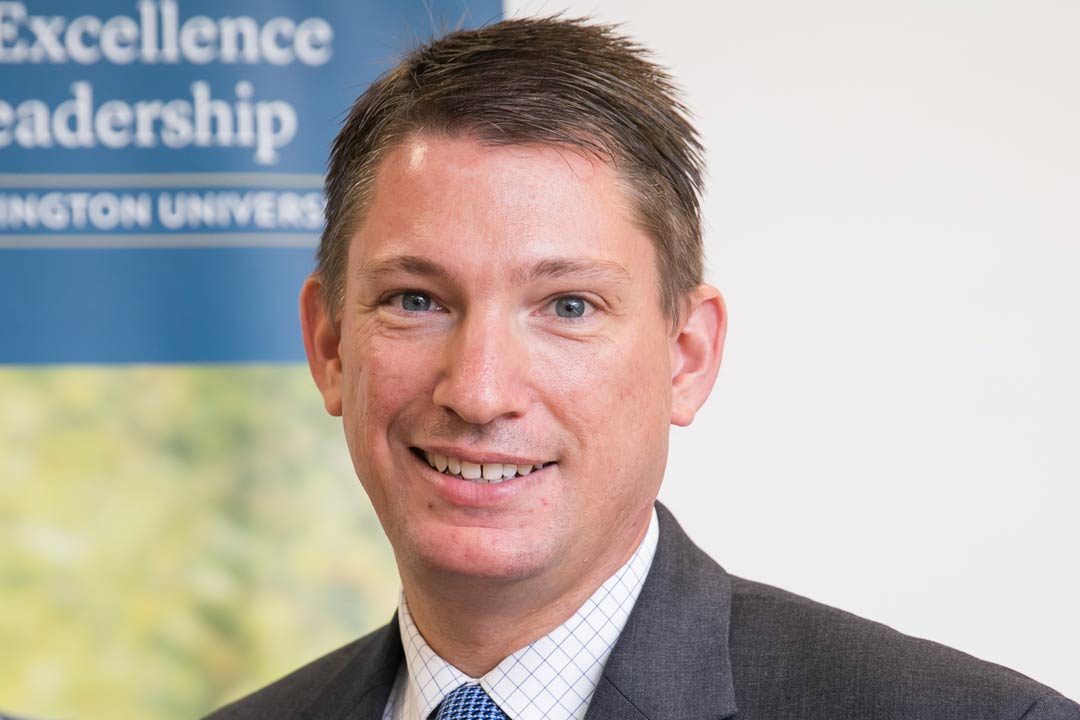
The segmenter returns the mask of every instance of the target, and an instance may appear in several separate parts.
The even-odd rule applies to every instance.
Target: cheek
[[[655,457],[665,451],[671,404],[670,361],[667,344],[636,336],[625,342],[592,343],[551,355],[547,358],[548,376],[544,378],[546,392],[559,393],[552,401],[561,409],[565,422],[575,434],[577,443],[592,471],[622,477],[631,477],[654,470],[644,468],[643,456]]]
[[[639,345],[623,363],[621,374],[611,373],[620,380],[612,389],[610,396],[611,406],[606,410],[614,425],[609,432],[611,437],[621,438],[620,451],[617,461],[625,460],[631,466],[618,469],[632,478],[639,473],[652,474],[657,472],[654,462],[656,458],[665,458],[671,411],[670,365],[665,348]],[[658,474],[662,474],[663,460]]]
[[[410,417],[416,416],[431,398],[430,392],[424,397],[426,379],[425,370],[434,367],[429,354],[421,347],[372,333],[358,338],[350,347],[350,352],[343,362],[343,384],[347,390],[343,400],[343,419],[346,438],[356,474],[388,532],[401,521],[410,498],[395,469],[401,459],[394,456],[390,442],[396,427],[407,424]]]
[[[406,343],[376,334],[363,338],[354,344],[347,363],[343,364],[343,383],[347,390],[343,410],[351,442],[362,439],[357,449],[376,459],[383,459],[387,454],[386,438],[395,421],[400,421],[407,408],[427,393],[426,397],[430,400],[429,379],[430,370],[435,365],[431,353],[418,343]]]

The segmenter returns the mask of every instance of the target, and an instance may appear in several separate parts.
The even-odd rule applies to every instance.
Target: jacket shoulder
[[[304,718],[304,711],[319,702],[325,702],[324,696],[340,683],[340,675],[351,671],[359,665],[366,666],[361,674],[381,677],[383,685],[395,677],[400,657],[393,657],[387,662],[387,645],[397,642],[396,621],[321,657],[251,694],[241,698],[213,712],[204,720],[238,720],[274,718]],[[386,667],[371,667],[372,664],[386,665]]]
[[[967,718],[1014,720],[1080,720],[1080,707],[1054,691],[1014,671],[933,642],[908,636],[888,627],[776,588],[732,576],[730,647],[740,718],[820,717],[841,718],[874,718],[879,720]]]

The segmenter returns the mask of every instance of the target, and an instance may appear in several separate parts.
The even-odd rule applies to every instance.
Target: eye
[[[584,317],[593,310],[592,303],[579,296],[574,296],[564,296],[554,299],[553,304],[556,315],[562,318],[573,319]]]
[[[420,313],[443,309],[429,294],[413,291],[405,291],[387,298],[386,303],[387,304],[410,313]]]

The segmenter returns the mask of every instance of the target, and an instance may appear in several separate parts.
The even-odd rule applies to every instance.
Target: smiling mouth
[[[441,473],[458,479],[481,484],[496,484],[527,475],[552,463],[548,462],[532,464],[494,463],[475,463],[451,456],[426,451],[413,447],[412,452],[431,467]]]

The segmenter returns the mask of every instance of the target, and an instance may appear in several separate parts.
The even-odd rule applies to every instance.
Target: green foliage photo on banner
[[[0,302],[9,309],[0,323],[0,715],[32,718],[190,718],[202,715],[387,620],[397,599],[398,581],[389,547],[351,468],[339,423],[325,414],[304,364],[295,300],[322,228],[322,175],[329,144],[353,98],[401,54],[435,32],[498,20],[499,2],[363,0],[359,2],[120,0],[87,4],[57,0],[0,3]]]

